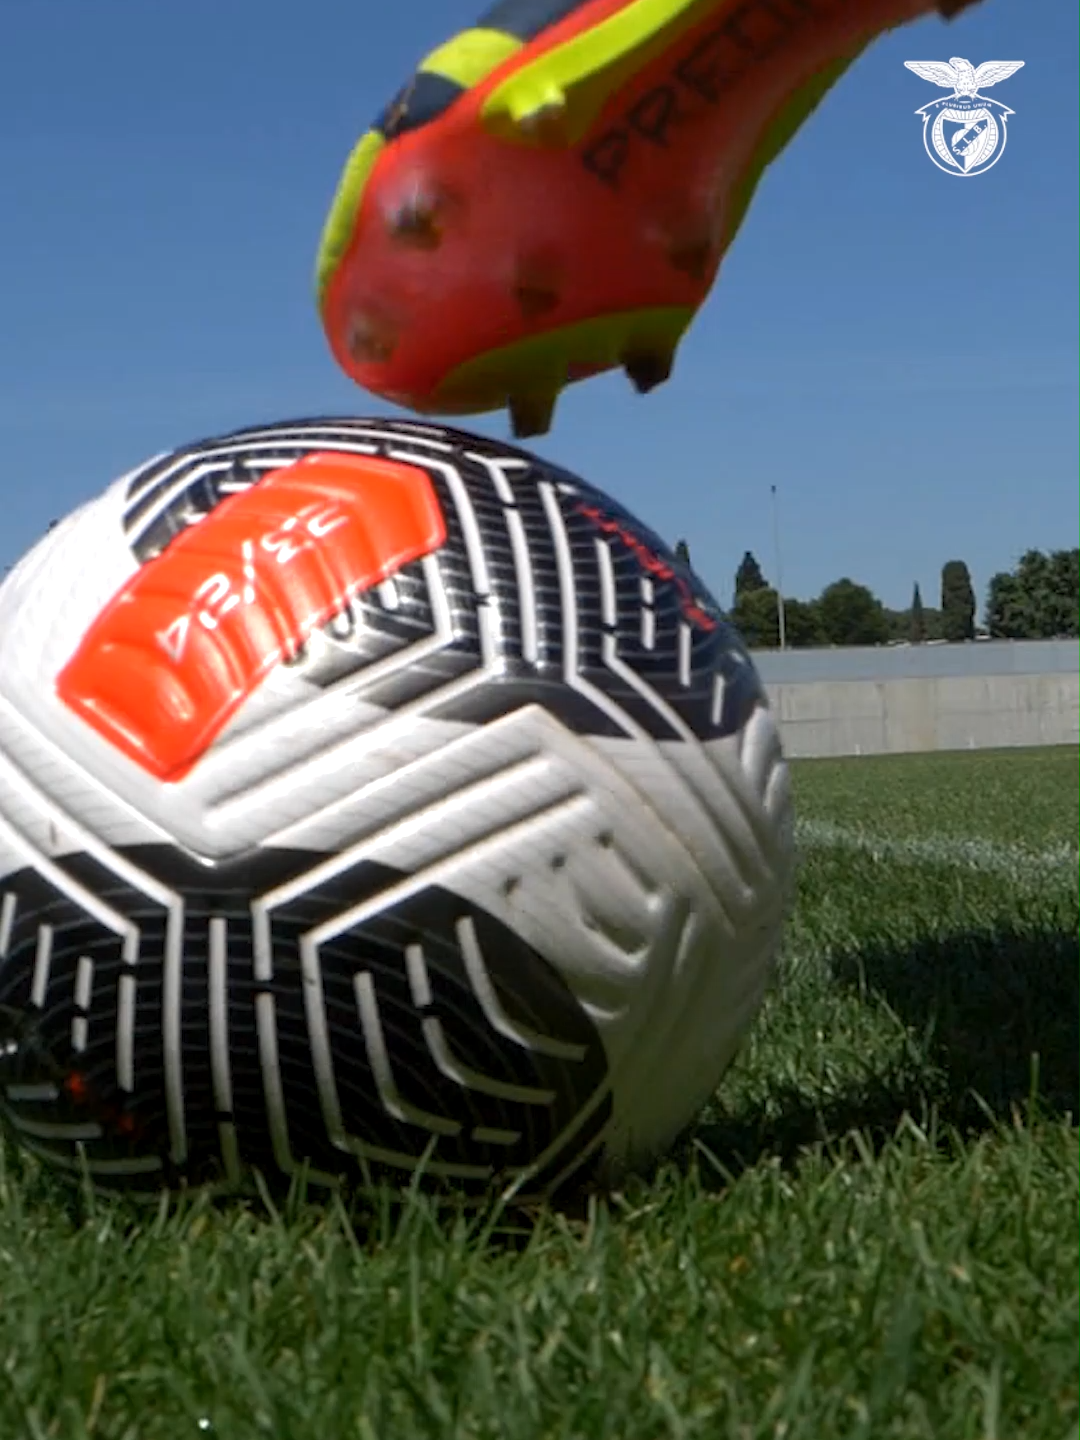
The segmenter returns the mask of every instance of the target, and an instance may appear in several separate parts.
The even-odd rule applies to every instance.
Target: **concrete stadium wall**
[[[786,753],[793,758],[1070,744],[1080,743],[1080,644],[1075,641],[1049,642],[989,642],[961,645],[754,653],[777,717]]]

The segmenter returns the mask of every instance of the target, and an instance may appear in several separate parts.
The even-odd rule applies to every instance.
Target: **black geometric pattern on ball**
[[[227,497],[315,451],[344,449],[407,461],[428,471],[446,520],[447,541],[434,556],[404,566],[388,584],[359,596],[323,628],[334,655],[312,662],[309,645],[294,661],[314,684],[330,684],[427,639],[436,643],[365,690],[365,699],[392,710],[440,689],[484,663],[487,683],[455,699],[439,700],[432,712],[445,719],[479,723],[539,702],[579,734],[620,736],[636,729],[655,739],[712,739],[738,732],[763,693],[740,640],[707,590],[661,539],[606,495],[563,469],[504,444],[440,427],[409,422],[315,419],[244,430],[184,448],[143,468],[130,480],[124,524],[134,555],[145,563]],[[567,687],[569,673],[583,683]]]
[[[314,1179],[341,1175],[402,1178],[426,1160],[429,1175],[469,1189],[535,1166],[528,1188],[548,1185],[605,1125],[611,1111],[603,1049],[591,1022],[555,970],[500,921],[436,886],[384,907],[318,946],[319,999],[313,1003],[299,947],[302,935],[393,887],[404,877],[384,866],[366,861],[318,883],[305,882],[326,857],[307,852],[261,851],[212,872],[168,848],[141,846],[117,853],[177,897],[178,929],[169,908],[81,855],[61,861],[65,877],[129,920],[138,940],[134,964],[121,939],[63,891],[29,869],[0,880],[5,958],[0,968],[0,1086],[8,1118],[21,1141],[70,1169],[78,1168],[80,1146],[96,1179],[152,1186],[238,1177],[240,1164],[259,1167],[272,1180],[306,1162]],[[161,1025],[169,945],[183,956],[172,1075]],[[296,892],[269,912],[272,973],[259,980],[258,899],[284,887]],[[332,1074],[332,1100],[317,1071],[322,1053]]]

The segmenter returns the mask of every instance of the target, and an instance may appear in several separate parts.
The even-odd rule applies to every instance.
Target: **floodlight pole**
[[[782,573],[777,488],[774,484],[770,486],[772,515],[776,581],[779,645],[781,650],[786,649],[786,620]]]

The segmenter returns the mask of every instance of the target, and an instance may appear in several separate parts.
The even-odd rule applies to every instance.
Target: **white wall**
[[[1077,670],[1077,642],[1002,642],[994,644],[849,651],[764,652],[754,655],[779,722],[786,753],[792,757],[805,757],[1070,744],[1080,743],[1080,681]]]
[[[1050,675],[917,680],[822,682],[767,685],[786,753],[791,757],[832,756],[913,751],[1075,744],[1080,740],[1080,683],[1077,676]]]

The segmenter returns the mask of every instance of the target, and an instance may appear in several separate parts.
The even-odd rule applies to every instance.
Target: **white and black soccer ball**
[[[148,1187],[306,1174],[312,1181],[414,1175],[536,1195],[641,1163],[663,1151],[715,1088],[762,1000],[777,951],[793,864],[788,776],[762,688],[743,645],[691,571],[617,503],[574,476],[516,449],[428,424],[320,419],[244,431],[149,461],[55,527],[0,587],[0,1111],[20,1141],[58,1166],[105,1184]]]

